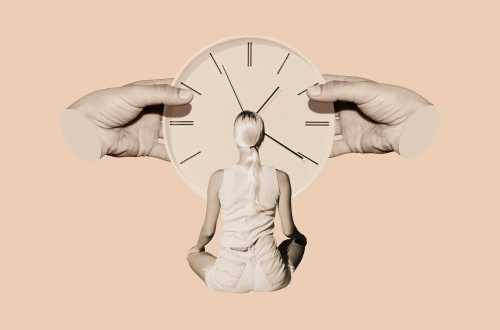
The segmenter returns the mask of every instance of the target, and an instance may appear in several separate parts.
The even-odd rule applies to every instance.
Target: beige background
[[[499,8],[491,5],[494,1],[424,1],[408,3],[401,1],[304,1],[225,2],[205,1],[136,1],[134,5],[118,1],[4,1],[0,4],[2,120],[1,128],[0,329],[192,329],[196,326],[220,328],[349,329],[498,329],[500,325],[498,174],[498,58]],[[394,154],[383,156],[344,156],[330,161],[320,178],[293,205],[297,221],[310,240],[308,251],[291,287],[275,294],[227,295],[209,292],[189,270],[183,256],[196,237],[205,206],[183,183],[169,164],[155,159],[106,159],[96,162],[80,162],[65,147],[58,124],[59,111],[87,92],[136,80],[174,75],[184,62],[200,48],[220,38],[247,34],[269,36],[283,41],[302,51],[325,72],[351,74],[411,87],[435,102],[442,115],[441,135],[432,148],[417,160],[407,161]]]

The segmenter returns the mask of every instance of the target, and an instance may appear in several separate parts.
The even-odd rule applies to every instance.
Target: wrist
[[[439,115],[432,105],[427,105],[420,108],[410,115],[402,125],[399,139],[396,140],[394,146],[394,151],[403,157],[408,158],[414,158],[421,154],[430,146],[439,126]]]
[[[86,115],[79,111],[70,108],[64,110],[60,115],[60,122],[64,137],[67,144],[71,149],[80,159],[89,160],[97,160],[103,156],[104,149],[99,135],[98,128],[95,124],[88,119]]]
[[[204,246],[200,246],[196,245],[194,246],[193,247],[189,249],[188,254],[190,254],[204,252],[205,250]]]

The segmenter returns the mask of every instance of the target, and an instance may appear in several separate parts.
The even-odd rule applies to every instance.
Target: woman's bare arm
[[[278,170],[277,171],[278,182],[280,191],[278,209],[281,221],[282,230],[284,235],[290,238],[299,239],[305,243],[305,236],[300,233],[295,224],[293,219],[291,201],[291,187],[290,180],[288,174],[282,171]]]
[[[205,246],[209,243],[215,234],[216,226],[219,214],[220,208],[220,203],[218,195],[219,189],[221,185],[223,170],[218,170],[212,174],[209,183],[207,191],[207,201],[205,218],[202,226],[200,232],[197,244],[190,250],[204,251]]]

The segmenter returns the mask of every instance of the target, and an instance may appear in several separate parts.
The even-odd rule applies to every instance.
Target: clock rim
[[[259,36],[243,36],[234,36],[220,39],[200,49],[185,62],[177,72],[171,84],[173,86],[180,87],[179,79],[185,70],[189,67],[191,63],[208,50],[220,44],[240,40],[256,40],[269,41],[283,46],[302,58],[320,78],[318,82],[321,84],[325,82],[325,80],[321,72],[315,64],[305,55],[296,49],[281,41],[274,38]],[[171,140],[167,139],[167,143],[163,143],[171,163],[173,163],[175,170],[187,186],[204,200],[207,198],[205,191],[189,181],[180,168],[178,163],[171,150],[170,146]],[[329,157],[327,155],[327,160],[320,163],[318,170],[304,186],[292,193],[292,198],[295,198],[308,188],[318,177],[323,171]],[[162,112],[162,130],[164,139],[169,136],[165,118],[168,118],[165,115],[168,106],[165,104]],[[333,141],[335,129],[335,120],[332,120],[331,134],[331,141],[333,145]],[[331,150],[331,143],[330,146],[328,150]],[[332,118],[334,115],[332,112]]]

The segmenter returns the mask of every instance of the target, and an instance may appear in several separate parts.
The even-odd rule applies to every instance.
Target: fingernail
[[[190,90],[186,89],[182,89],[179,91],[179,95],[181,99],[185,99],[186,100],[191,98],[192,96],[192,92]]]
[[[321,93],[321,87],[319,86],[313,86],[308,89],[307,92],[309,96],[319,96]]]

